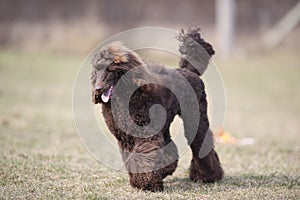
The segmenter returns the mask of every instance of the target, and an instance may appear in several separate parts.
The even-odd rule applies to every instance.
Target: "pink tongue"
[[[101,98],[104,103],[107,103],[109,101],[112,91],[112,86],[110,89],[105,92],[101,95]]]

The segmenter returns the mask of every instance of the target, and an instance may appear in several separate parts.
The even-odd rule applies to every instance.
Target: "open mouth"
[[[110,87],[107,91],[106,90],[103,94],[102,92],[101,98],[104,103],[107,103],[111,98],[113,92],[113,88],[115,87],[111,86]]]

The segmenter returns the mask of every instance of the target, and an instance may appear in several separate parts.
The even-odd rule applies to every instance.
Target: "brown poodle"
[[[214,53],[212,46],[201,38],[198,28],[189,29],[187,33],[182,32],[178,38],[181,43],[179,51],[182,55],[180,62],[180,68],[176,69],[167,68],[159,64],[145,62],[134,52],[119,42],[114,42],[103,47],[95,56],[92,61],[93,69],[91,79],[93,88],[92,93],[92,99],[95,104],[101,103],[103,115],[106,123],[110,130],[117,140],[123,160],[128,171],[131,185],[142,190],[157,191],[163,191],[163,179],[174,172],[177,166],[178,157],[177,148],[170,136],[169,128],[175,116],[178,115],[183,119],[185,135],[192,151],[193,156],[190,168],[190,178],[195,181],[201,181],[206,183],[218,181],[224,176],[217,153],[214,151],[212,134],[209,128],[209,123],[207,115],[207,100],[203,81],[198,77],[204,73],[210,58]],[[186,88],[184,80],[189,83],[196,101],[192,101],[193,97]],[[203,145],[208,151],[203,157],[200,152]],[[188,112],[184,112],[185,107],[190,107],[194,108]],[[199,117],[190,117],[197,113]],[[186,102],[181,104],[182,99]],[[181,94],[175,93],[179,90]]]

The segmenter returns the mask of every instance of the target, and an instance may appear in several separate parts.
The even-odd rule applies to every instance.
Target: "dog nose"
[[[94,88],[96,89],[94,90],[98,91],[102,90],[103,87],[99,86],[98,86]]]

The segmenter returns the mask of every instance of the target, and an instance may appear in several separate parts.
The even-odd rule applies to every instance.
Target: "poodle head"
[[[92,88],[93,86],[92,93],[92,99],[95,104],[100,103],[108,103],[113,95],[113,91],[115,86],[119,80],[126,72],[135,67],[143,64],[143,62],[139,56],[134,52],[126,47],[120,42],[113,42],[106,45],[100,49],[100,51],[95,54],[91,62],[93,68],[91,76]]]

